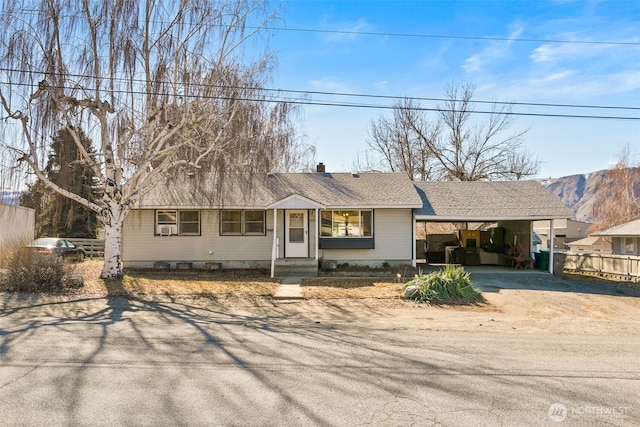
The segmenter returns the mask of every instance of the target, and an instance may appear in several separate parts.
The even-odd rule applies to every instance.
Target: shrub
[[[59,291],[71,285],[78,288],[78,283],[72,283],[73,267],[69,264],[64,262],[61,257],[49,255],[41,255],[25,248],[21,248],[12,253],[0,279],[0,284],[3,290],[19,292]]]
[[[425,275],[421,273],[414,279],[408,282],[404,287],[405,297],[421,302],[431,303],[454,302],[472,302],[483,301],[484,299],[481,293],[472,287],[469,273],[465,272],[462,267],[448,265],[442,270]]]

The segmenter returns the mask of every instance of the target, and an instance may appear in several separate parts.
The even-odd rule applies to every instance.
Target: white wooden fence
[[[635,282],[640,281],[640,256],[630,255],[600,254],[601,253],[567,253],[565,258],[564,269],[569,271],[606,277],[613,277],[633,281]]]

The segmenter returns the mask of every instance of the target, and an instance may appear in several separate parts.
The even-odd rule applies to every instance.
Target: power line
[[[394,100],[401,99],[407,99],[419,101],[436,101],[440,102],[449,101],[454,101],[458,102],[462,100],[454,100],[446,98],[418,97],[411,97],[351,93],[337,92],[333,92],[281,89],[264,89],[274,91],[282,91],[291,93],[327,95],[334,96],[363,97],[367,98],[390,99]],[[543,103],[499,101],[471,100],[467,102],[481,104],[504,105],[532,106],[537,107],[549,107],[572,108],[607,109],[632,110],[640,110],[640,107],[613,106],[609,106],[582,104],[565,104]]]
[[[610,41],[596,41],[574,40],[552,39],[536,39],[483,36],[465,36],[447,35],[427,34],[405,33],[376,32],[362,31],[332,30],[311,29],[301,28],[269,27],[251,27],[247,26],[246,28],[255,29],[263,29],[273,31],[300,32],[309,33],[322,33],[331,34],[354,35],[381,36],[388,37],[420,38],[443,39],[478,40],[495,41],[523,42],[534,43],[557,43],[572,44],[615,45],[640,46],[640,42]]]
[[[321,106],[351,108],[360,108],[382,110],[392,110],[396,107],[390,105],[338,102],[319,100],[314,101],[283,97],[269,99],[256,97],[236,96],[210,96],[183,94],[179,95],[171,93],[154,92],[153,95],[162,96],[168,96],[198,99],[209,99],[231,101],[258,102],[283,102],[295,105]],[[640,121],[640,117],[620,116],[592,115],[563,114],[559,113],[540,113],[518,112],[506,111],[508,112],[501,112],[478,110],[465,110],[469,113],[474,114],[494,114],[516,116],[587,119],[611,120],[634,121]],[[417,111],[446,112],[460,112],[459,110],[442,108],[428,107],[415,107],[410,109]],[[112,92],[126,94],[137,94],[142,95],[147,93],[140,91],[119,90],[117,89]],[[13,83],[22,86],[32,86],[31,84],[23,83]],[[69,89],[65,87],[53,87],[59,89]],[[6,82],[0,82],[0,84],[9,84]]]
[[[287,93],[303,95],[315,95],[378,99],[389,100],[407,99],[418,101],[437,101],[435,102],[462,101],[446,98],[424,97],[413,97],[369,94],[346,92],[340,92],[318,91],[291,89],[277,88],[260,88],[256,90],[263,92]],[[546,103],[496,101],[478,100],[472,99],[467,102],[477,104],[502,105],[524,106],[535,107],[568,108],[601,109],[640,111],[640,107],[584,104],[568,104]],[[241,86],[225,85],[210,85],[203,83],[190,83],[189,86],[194,87],[212,87],[232,89],[254,89]],[[60,73],[55,76],[62,75],[68,78],[91,79],[96,77],[84,74]],[[114,81],[123,82],[131,82],[143,84],[148,82],[144,79],[113,78]],[[12,84],[22,86],[34,86],[34,84],[9,82],[0,82],[6,84]],[[19,71],[14,69],[4,68],[0,67],[0,71],[9,73]],[[146,92],[138,91],[131,92],[121,91],[117,92],[122,93],[145,94]],[[171,85],[174,82],[166,81],[153,82],[155,83]],[[34,73],[36,74],[51,75],[56,73],[46,72]],[[169,94],[154,93],[157,95],[173,95]],[[198,97],[193,95],[183,95],[190,97]]]
[[[385,37],[414,38],[437,39],[472,40],[499,41],[534,43],[554,43],[573,44],[596,45],[631,46],[640,46],[640,42],[626,41],[598,41],[559,39],[518,38],[512,37],[482,36],[471,36],[440,34],[432,34],[389,32],[358,31],[346,30],[332,30],[308,28],[293,28],[269,26],[252,26],[246,25],[241,27],[245,29],[291,32],[330,34],[378,36]],[[21,12],[25,14],[35,14],[39,11],[35,9],[22,9]],[[165,24],[166,22],[152,19],[148,22],[158,24]],[[58,17],[70,18],[70,15],[62,15]],[[6,14],[6,12],[0,12],[0,14]]]

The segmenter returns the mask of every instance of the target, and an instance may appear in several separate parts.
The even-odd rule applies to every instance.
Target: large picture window
[[[265,235],[265,210],[222,210],[220,217],[220,235]]]
[[[371,210],[336,210],[332,211],[326,210],[321,212],[321,237],[349,238],[350,237],[359,238],[372,236],[372,219],[373,215]]]
[[[167,236],[174,235],[200,235],[200,211],[196,210],[158,210],[156,213],[156,225],[155,234]]]

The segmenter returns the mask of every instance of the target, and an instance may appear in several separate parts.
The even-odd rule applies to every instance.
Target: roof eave
[[[344,210],[353,209],[418,209],[422,207],[422,205],[327,205],[325,209],[332,210],[336,210],[340,209]]]
[[[592,236],[605,237],[640,237],[640,233],[637,232],[621,233],[605,234],[596,232],[591,234]]]
[[[481,216],[477,217],[471,216],[450,216],[428,215],[418,215],[415,215],[415,220],[445,222],[485,222],[508,221],[533,221],[544,220],[567,219],[567,216],[554,216],[550,215],[540,216],[522,216],[508,217],[486,216]]]

